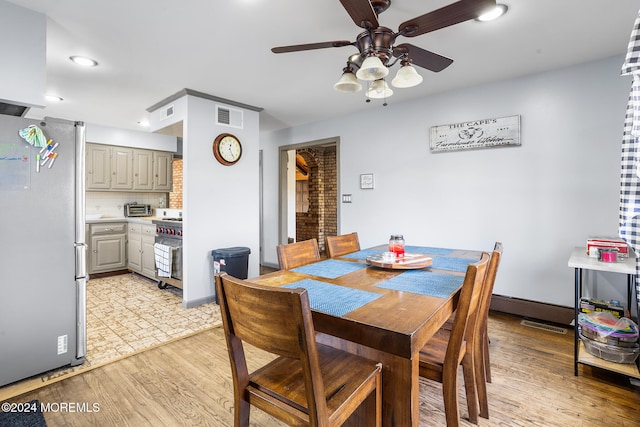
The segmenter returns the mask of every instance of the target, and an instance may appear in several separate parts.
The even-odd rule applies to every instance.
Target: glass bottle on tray
[[[397,258],[404,258],[405,250],[405,241],[402,235],[391,235],[389,242],[389,251],[395,253]]]

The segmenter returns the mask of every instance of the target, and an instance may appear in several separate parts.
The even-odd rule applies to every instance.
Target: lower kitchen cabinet
[[[127,222],[114,222],[112,223],[89,224],[89,230],[90,252],[89,273],[97,273],[113,271],[125,269],[127,265],[126,246],[126,240]]]
[[[127,245],[128,255],[128,261],[127,268],[150,278],[155,279],[155,261],[154,254],[155,232],[155,225],[151,224],[129,223],[127,228],[128,234],[128,241]]]

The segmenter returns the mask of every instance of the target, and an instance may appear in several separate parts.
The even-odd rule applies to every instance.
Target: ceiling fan
[[[402,66],[392,84],[396,87],[411,87],[420,83],[422,78],[410,64],[413,64],[434,72],[440,72],[451,64],[453,60],[409,43],[394,44],[399,36],[414,37],[476,18],[484,12],[496,6],[496,0],[461,0],[402,23],[396,32],[379,24],[377,17],[391,6],[391,0],[339,0],[357,26],[366,29],[353,41],[343,40],[275,47],[271,49],[275,54],[336,47],[355,46],[359,52],[350,56],[341,78],[333,88],[342,92],[355,92],[361,90],[362,86],[357,79],[371,82],[367,94],[367,102],[372,98],[386,98],[393,93],[388,87],[384,79],[388,74],[388,68],[400,61]]]

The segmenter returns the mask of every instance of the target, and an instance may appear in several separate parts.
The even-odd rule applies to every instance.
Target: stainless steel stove
[[[164,218],[160,220],[155,220],[151,221],[156,225],[156,231],[155,242],[172,248],[171,277],[157,277],[158,281],[158,287],[163,289],[170,285],[175,287],[182,288],[182,217],[177,218]]]

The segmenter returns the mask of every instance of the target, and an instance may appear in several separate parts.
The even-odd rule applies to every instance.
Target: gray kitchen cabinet
[[[126,247],[126,238],[127,222],[108,222],[110,223],[89,224],[90,250],[89,274],[121,270],[126,268],[127,264]]]
[[[86,146],[86,189],[90,191],[93,190],[106,190],[129,191],[133,189],[133,149],[99,144],[88,144]]]
[[[133,160],[134,190],[153,191],[154,167],[153,162],[154,156],[154,152],[152,151],[140,149],[134,149],[133,154]]]
[[[133,149],[129,148],[112,146],[111,171],[112,176],[111,187],[112,190],[125,191],[133,189]]]
[[[137,223],[128,223],[127,228],[127,250],[128,258],[127,268],[136,272],[141,272],[142,267],[141,258],[142,249],[141,246],[141,229],[142,225]]]
[[[155,226],[153,226],[153,234],[151,235],[143,232],[142,241],[142,274],[147,277],[154,279],[156,278],[156,272],[154,251],[155,235]]]
[[[168,192],[172,191],[173,154],[169,152],[157,151],[153,151],[153,166],[154,170],[153,189],[157,191],[164,191]]]
[[[128,263],[127,267],[131,270],[150,278],[155,279],[155,259],[154,254],[155,232],[155,225],[151,224],[129,223],[127,228],[128,234],[128,241],[127,245],[128,255]]]
[[[169,152],[87,143],[86,148],[86,190],[91,191],[119,191],[168,192],[172,191],[173,154]]]
[[[86,190],[107,190],[111,188],[111,146],[92,144],[86,144],[86,161],[85,165],[86,169]]]

